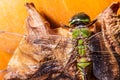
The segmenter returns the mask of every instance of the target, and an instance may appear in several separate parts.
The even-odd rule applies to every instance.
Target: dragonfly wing
[[[54,77],[50,76],[49,79],[53,80],[54,79],[65,79],[61,76],[63,75],[67,77],[68,78],[69,78],[71,77],[66,75],[70,75],[72,73],[76,74],[75,73],[75,71],[72,71],[70,74],[67,72],[65,74],[63,70],[67,63],[71,55],[71,51],[73,50],[73,46],[72,41],[70,38],[63,37],[58,35],[50,35],[47,37],[43,38],[40,40],[36,40],[34,43],[35,46],[37,44],[39,46],[37,51],[39,50],[39,53],[37,53],[44,56],[42,57],[44,61],[42,62],[44,62],[40,67],[38,71],[39,72],[36,72],[32,78],[33,79],[42,78],[43,80],[44,75],[50,75],[54,75]],[[28,52],[23,52],[26,53]],[[60,75],[55,75],[58,74]],[[49,76],[45,76],[47,77]]]
[[[89,41],[91,41],[90,45],[92,45],[91,50],[93,50],[93,53],[91,54],[91,58],[93,61],[93,70],[96,77],[100,80],[120,80],[120,71],[118,59],[120,59],[120,48],[119,41],[118,42],[117,38],[119,39],[118,34],[119,36],[120,27],[116,22],[116,18],[112,17],[112,15],[117,15],[117,12],[119,8],[120,3],[119,2],[115,2],[113,3],[100,14],[98,18],[97,18],[99,22],[101,25],[102,34],[99,34],[99,33],[93,37],[94,38]]]
[[[104,46],[103,47],[104,43],[103,36],[102,37],[102,32],[99,32],[95,34],[88,39],[88,48],[93,52],[108,52],[107,48]],[[114,52],[114,51],[113,50],[113,52]]]
[[[1,50],[6,52],[9,53],[13,53],[16,48],[18,45],[22,37],[22,35],[17,33],[15,33],[4,31],[0,31],[0,46],[1,44],[0,48]]]
[[[61,69],[62,71],[64,67],[68,61],[71,54],[72,49],[73,49],[72,45],[72,41],[71,39],[56,35],[48,35],[48,36],[43,38],[34,40],[35,41],[31,44],[30,44],[24,40],[21,42],[20,43],[20,44],[16,51],[14,51],[18,53],[16,56],[16,53],[13,56],[8,65],[13,67],[14,69],[14,65],[17,65],[18,69],[19,73],[20,71],[22,72],[23,67],[24,69],[24,73],[34,70],[38,70],[33,72],[35,72],[33,78],[31,79],[34,79],[35,77],[35,79],[39,77],[43,79],[42,77],[44,76],[49,77],[48,75],[50,74],[51,75],[56,75]],[[34,66],[37,66],[37,69],[34,69]],[[8,79],[9,74],[7,74],[6,76]],[[22,68],[22,69],[19,67],[20,65]],[[16,62],[14,61],[16,58]],[[68,74],[67,72],[65,75]],[[59,73],[62,74],[62,72]],[[27,70],[30,69],[29,71]],[[55,71],[56,73],[53,72]],[[17,61],[17,64],[16,63]],[[23,64],[20,64],[21,63]],[[11,73],[10,74],[11,76]]]
[[[52,51],[53,56],[54,54],[55,59],[62,60],[64,61],[64,65],[65,65],[69,58],[71,54],[70,54],[73,49],[73,44],[72,39],[57,35],[49,35],[48,37],[44,38],[43,38],[40,40],[35,41],[35,45],[36,43],[41,46],[41,53],[46,53],[50,52],[51,53]]]
[[[4,76],[8,71],[4,69],[5,70],[0,70],[0,80],[4,80]]]
[[[71,48],[72,44],[69,44],[69,40],[67,40],[67,38],[60,37],[52,35],[52,36],[49,34],[47,29],[45,28],[48,28],[47,23],[47,22],[37,11],[35,7],[32,3],[26,3],[26,7],[29,14],[28,19],[27,17],[26,24],[27,32],[25,37],[20,41],[20,45],[17,48],[9,63],[8,64],[9,68],[8,66],[9,73],[5,75],[5,79],[27,79],[32,77],[30,76],[37,74],[36,72],[38,71],[40,73],[38,73],[39,75],[35,77],[48,77],[49,79],[49,76],[53,77],[55,76],[51,74],[56,74],[58,73],[54,73],[54,68],[56,72],[60,70],[59,65],[60,63],[60,67],[64,68],[65,64],[66,64],[68,59],[69,59],[70,53]],[[44,73],[45,71],[46,75],[41,75],[43,71]],[[45,80],[46,79],[40,78],[41,80]],[[56,80],[58,79],[53,79]],[[41,70],[42,68],[42,72]],[[32,78],[31,80],[33,80]]]
[[[115,58],[116,53],[113,52],[115,51],[112,52],[113,54],[110,53],[106,47],[105,43],[103,39],[102,34],[101,32],[98,33],[89,38],[88,42],[88,46],[89,48],[92,52],[90,55],[91,59],[93,62],[93,72],[96,77],[100,80],[118,80],[119,76],[120,75],[115,75],[119,73],[119,68],[117,60],[116,56]],[[120,57],[118,57],[119,58],[120,60]]]

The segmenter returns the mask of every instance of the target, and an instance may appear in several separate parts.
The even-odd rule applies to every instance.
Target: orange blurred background
[[[92,19],[93,19],[109,5],[113,2],[118,1],[120,0],[50,0],[15,0],[0,0],[0,31],[5,31],[14,32],[20,34],[24,34],[25,30],[25,20],[27,16],[27,13],[25,8],[24,5],[27,2],[33,2],[35,5],[37,9],[50,23],[52,27],[57,27],[61,25],[62,24],[68,24],[68,22],[73,15],[79,12],[84,12],[88,14],[91,18]],[[10,58],[11,58],[12,54],[18,45],[21,38],[22,37],[15,37],[17,36],[12,34],[8,34],[2,35],[4,34],[0,33],[0,70],[3,69],[5,69]],[[8,37],[11,39],[1,37],[4,36]],[[119,12],[120,14],[120,11]]]

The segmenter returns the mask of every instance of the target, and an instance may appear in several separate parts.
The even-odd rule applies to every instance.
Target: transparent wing
[[[15,33],[4,31],[0,31],[0,43],[1,47],[0,45],[0,50],[4,51],[8,53],[13,53],[14,51],[18,45],[22,37],[22,35],[17,33]]]
[[[12,70],[14,70],[19,73],[18,75],[28,74],[27,73],[28,71],[32,72],[32,70],[36,69],[33,66],[37,67],[36,66],[36,64],[41,66],[39,66],[42,71],[38,73],[42,74],[42,72],[51,73],[48,71],[54,70],[54,69],[59,71],[59,68],[61,65],[64,66],[65,66],[68,61],[71,54],[70,53],[72,50],[72,40],[68,38],[63,37],[58,35],[47,35],[47,38],[46,36],[42,38],[38,39],[36,39],[30,42],[30,43],[26,41],[27,36],[26,38],[21,40],[19,47],[15,52],[17,54],[13,56],[9,63],[9,66],[12,66]],[[9,77],[10,76],[16,74],[15,77],[17,74],[15,73],[10,73]],[[57,69],[56,66],[58,65],[59,62],[60,64],[60,66],[59,65]],[[23,67],[18,67],[18,65],[21,66]],[[56,63],[53,61],[57,61],[57,63]],[[45,67],[42,68],[42,65]],[[45,64],[43,65],[43,63],[47,63]],[[28,73],[31,74],[33,73]],[[16,62],[17,60],[17,64]],[[39,64],[38,62],[39,60]],[[52,60],[53,62],[51,62]],[[15,66],[15,70],[14,68]],[[24,72],[23,70],[24,68]]]
[[[48,35],[48,37],[43,38],[40,40],[35,40],[34,43],[35,44],[39,45],[41,49],[40,51],[39,49],[39,52],[44,54],[47,53],[45,54],[50,54],[54,55],[55,58],[60,60],[64,61],[64,63],[65,65],[68,60],[71,54],[71,51],[73,51],[73,43],[72,39],[65,37],[57,35]]]
[[[5,70],[0,70],[0,80],[4,80],[4,75],[9,71]]]
[[[99,33],[97,33],[92,36],[88,39],[88,48],[93,52],[102,52],[100,51],[106,52],[107,50],[102,47],[106,47],[101,45],[105,44],[104,43],[103,39],[102,34],[100,31]],[[104,49],[101,49],[102,48]]]
[[[23,36],[24,35],[16,33],[4,31],[0,31],[0,46],[1,44],[0,48],[1,50],[9,53],[13,53],[14,49],[15,50]],[[35,43],[39,43],[41,45],[46,46],[52,48],[59,46],[61,44],[62,45],[66,45],[66,44],[71,46],[67,46],[70,47],[72,46],[70,45],[73,44],[72,39],[65,37],[57,35],[48,35],[48,37],[46,38],[42,38],[42,40],[37,40],[33,42]]]
[[[22,55],[21,56],[23,59],[24,60],[24,58],[26,55],[29,56],[28,55],[30,56],[32,52],[33,51],[36,55],[38,52],[38,55],[42,55],[41,60],[42,58],[45,59],[45,60],[42,61],[49,61],[50,58],[50,60],[55,59],[53,60],[57,59],[62,61],[64,66],[67,62],[69,58],[70,54],[71,50],[72,51],[71,47],[72,49],[72,40],[69,38],[64,37],[56,35],[48,35],[48,37],[44,38],[43,38],[40,40],[36,40],[32,43],[34,44],[33,46],[29,46],[29,44],[28,43],[24,44],[20,44],[19,47],[20,50],[22,50],[23,54],[27,54],[25,55],[20,54]],[[0,33],[0,46],[1,44],[0,49],[1,49],[9,53],[13,53],[14,51],[17,47],[20,42],[24,41],[26,40],[22,40],[20,39],[24,36],[16,33],[14,33],[2,31]],[[5,73],[7,73],[7,71],[5,70],[1,70],[0,73],[0,80],[2,80]],[[25,57],[26,61],[24,61],[24,63],[25,64],[29,64],[31,63],[32,65],[32,62],[27,63],[29,62],[27,62],[28,58],[26,59]],[[32,58],[30,59],[38,57],[36,58],[40,59],[41,58],[37,58],[40,56],[31,56]],[[19,55],[16,55],[16,57],[18,56],[20,57]],[[14,61],[11,62],[14,64]],[[51,70],[51,66],[49,69]],[[19,63],[18,61],[17,63]],[[22,63],[22,60],[21,61]]]
[[[105,45],[105,41],[103,40],[102,33],[100,32],[92,36],[88,39],[88,45],[87,45],[91,52],[96,53],[103,53],[102,56],[103,56],[106,57],[104,56],[108,57],[106,56],[112,56],[110,54],[112,53],[115,57],[119,57],[120,55],[116,53],[117,52],[111,49],[112,52],[110,53],[106,47]],[[101,55],[98,54],[94,54],[94,56],[101,56]],[[93,57],[93,54],[92,55]],[[104,54],[105,55],[103,55],[103,54]],[[120,60],[119,61],[120,63]]]
[[[3,76],[5,71],[3,70],[1,72],[1,69],[4,69],[7,67],[7,62],[8,64],[10,57],[11,59],[12,54],[18,45],[21,39],[22,35],[15,33],[13,33],[5,31],[0,31],[0,80],[4,80],[2,78],[2,74]]]
[[[72,44],[73,46],[73,40],[70,38],[57,35],[48,35],[49,36],[41,39],[42,40],[37,40],[33,43],[41,44],[39,45],[47,46],[51,48],[56,48],[61,45],[65,45],[63,46],[68,45],[67,47],[71,47]],[[61,48],[60,46],[59,48]]]
[[[108,80],[112,80],[111,79],[113,80],[119,77],[119,68],[120,60],[120,55],[118,55],[115,51],[109,52],[105,46],[105,43],[103,39],[102,34],[101,32],[98,33],[90,37],[88,41],[88,45],[89,49],[93,52],[91,54],[90,52],[90,57],[93,63],[93,72],[96,77],[100,80],[106,80],[104,79]],[[117,76],[115,76],[113,75],[116,73],[118,74]]]
[[[105,40],[104,42],[102,32],[98,32],[100,33],[97,33],[89,38],[88,41],[88,48],[93,52],[108,52],[108,51],[105,46]],[[115,51],[111,51],[114,53],[115,53]]]

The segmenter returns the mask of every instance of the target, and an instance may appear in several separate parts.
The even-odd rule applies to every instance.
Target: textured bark
[[[97,18],[99,26],[97,27],[101,27],[101,32],[96,34],[97,35],[93,35],[96,36],[91,40],[90,44],[94,46],[93,50],[96,51],[96,52],[92,53],[91,56],[92,54],[93,66],[93,71],[95,76],[100,80],[119,80],[120,78],[120,70],[119,66],[118,59],[120,59],[120,41],[119,43],[120,38],[119,38],[115,36],[120,36],[119,31],[120,33],[120,25],[118,24],[116,24],[116,22],[118,19],[119,18],[115,18],[112,16],[117,16],[117,12],[119,8],[120,4],[119,2],[114,2],[116,3],[113,3],[102,12]],[[99,51],[98,53],[97,51]]]
[[[48,33],[49,23],[43,19],[41,15],[37,12],[33,4],[29,3],[28,3],[25,5],[29,14],[28,19],[27,17],[26,24],[27,30],[26,34],[21,41],[20,44],[16,50],[8,65],[8,72],[5,76],[5,79],[8,80],[28,80],[26,79],[35,80],[73,80],[75,77],[75,67],[71,65],[70,69],[68,70],[67,70],[64,68],[66,64],[69,59],[70,55],[70,51],[72,50],[72,44],[68,44],[71,43],[67,38],[62,37],[58,37],[54,35],[51,35]]]

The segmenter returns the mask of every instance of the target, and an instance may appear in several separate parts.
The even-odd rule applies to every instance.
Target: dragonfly
[[[57,66],[59,68],[59,72],[64,72],[67,67],[71,67],[74,62],[76,61],[77,71],[73,74],[77,75],[81,75],[81,80],[93,80],[87,76],[88,73],[86,69],[88,67],[92,64],[93,71],[94,75],[96,78],[95,80],[119,80],[119,55],[115,49],[111,50],[112,49],[108,50],[108,49],[106,46],[107,41],[105,41],[105,36],[103,36],[104,32],[100,32],[93,34],[88,30],[89,26],[93,25],[99,18],[96,19],[92,21],[91,22],[89,16],[83,13],[81,13],[72,17],[72,18],[69,23],[69,26],[66,26],[70,29],[72,36],[72,38],[70,38],[58,35],[45,35],[43,38],[42,34],[40,37],[42,37],[40,41],[38,34],[34,34],[38,36],[34,36],[31,32],[30,36],[24,35],[25,38],[31,38],[31,42],[27,39],[29,43],[34,43],[35,50],[36,50],[41,53],[46,54],[41,56],[45,56],[45,61],[49,60],[47,61],[49,62],[44,62],[40,69],[39,74],[37,74],[37,75],[41,75],[46,74],[50,72],[50,70],[53,71],[57,68],[53,66]],[[11,36],[16,36],[20,41],[23,37],[23,35],[21,35],[14,33],[6,32],[2,31],[0,36],[3,37],[5,37],[5,35],[11,35],[4,39],[10,39],[14,41],[12,42],[15,42]],[[34,64],[36,61],[36,65],[31,65],[27,67],[32,67],[33,71],[41,64],[37,65],[37,60],[39,61],[40,58],[43,58],[41,57],[36,57],[35,54],[33,58],[35,59]],[[20,46],[19,48],[22,52],[27,54],[28,55],[24,49],[26,48],[24,44],[26,44],[26,42],[22,42],[24,43],[20,43],[21,48]],[[55,65],[56,61],[52,62],[51,60],[56,60],[57,57],[57,60],[61,60],[63,64],[62,64],[64,68],[65,69],[61,68],[61,64],[59,64]],[[60,78],[58,76],[54,78],[51,78],[50,75],[48,79],[54,80],[58,80],[62,78]],[[68,75],[63,75],[68,78],[67,79],[68,80],[78,80],[75,78],[68,77]],[[50,54],[55,52],[54,51],[59,53],[60,55],[52,55]],[[117,3],[115,3],[110,6],[118,6]],[[9,64],[11,63],[12,65],[14,59],[14,57]],[[33,75],[33,79],[37,76],[35,75]],[[117,19],[118,21],[118,16],[115,15],[115,16]],[[39,55],[39,53],[35,52],[36,55]],[[104,17],[104,13],[100,15]],[[9,47],[9,51],[7,50],[9,53],[11,50]],[[48,68],[50,68],[54,67],[52,70]],[[29,20],[28,18],[28,24],[30,21]],[[114,22],[113,25],[116,21],[116,20],[112,22]],[[118,36],[115,38],[119,38],[119,35]],[[31,53],[30,50],[29,48],[29,53]],[[109,10],[109,8],[105,9],[108,10]],[[42,30],[44,31],[44,27]],[[119,30],[118,33],[116,34],[119,34]],[[30,5],[29,9],[31,7]],[[66,79],[62,79],[64,80],[66,80]],[[40,45],[35,45],[38,44]],[[23,77],[24,78],[27,76]],[[46,56],[47,54],[47,58]]]

